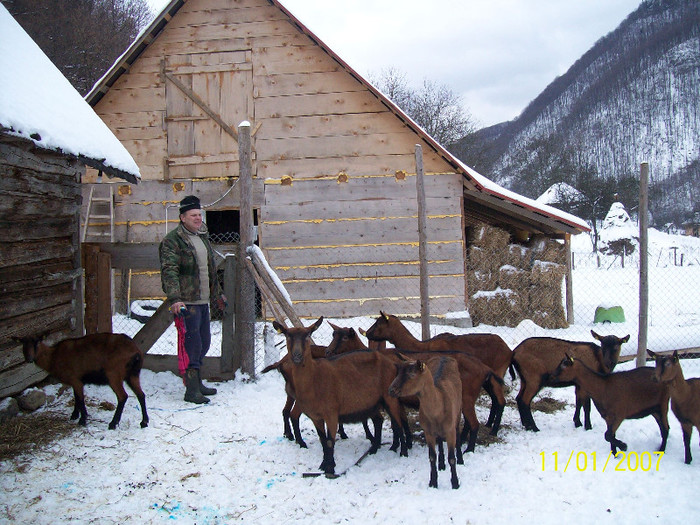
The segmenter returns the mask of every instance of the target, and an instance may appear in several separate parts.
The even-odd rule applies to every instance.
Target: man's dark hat
[[[179,212],[181,215],[187,211],[194,209],[201,209],[200,200],[195,195],[190,195],[185,197],[180,201],[180,205]]]

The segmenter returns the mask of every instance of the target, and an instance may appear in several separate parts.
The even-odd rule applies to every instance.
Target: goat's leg
[[[457,462],[455,456],[455,443],[448,442],[448,462],[450,466],[451,476],[451,483],[452,489],[459,489],[459,481],[456,470],[456,464]]]
[[[692,423],[686,423],[681,423],[685,453],[685,464],[689,464],[692,462],[691,445],[691,440],[693,427]]]
[[[374,440],[374,436],[370,430],[369,428],[368,419],[366,419],[362,422],[365,433],[366,440],[367,439],[372,442]],[[376,424],[375,427],[376,429]]]
[[[344,423],[339,423],[338,430],[338,434],[341,439],[348,439],[348,437],[344,429],[343,424]]]
[[[147,412],[146,406],[145,395],[142,389],[140,384],[140,380],[139,376],[127,376],[126,381],[132,391],[136,396],[140,405],[142,414],[142,420],[140,424],[141,428],[144,428],[148,426],[149,418]]]
[[[426,435],[426,441],[428,445],[428,450],[430,466],[430,472],[429,487],[434,488],[438,488],[437,474],[436,457],[435,444],[435,440],[430,438]]]
[[[372,443],[368,454],[375,454],[381,445],[381,440],[383,420],[382,414],[378,412],[372,416],[372,420],[374,428],[374,435],[371,441]]]
[[[328,473],[330,468],[332,473],[335,467],[333,457],[333,451],[329,449],[328,444],[333,442],[333,441],[326,430],[326,426],[324,420],[313,420],[323,451],[323,459],[318,469]]]
[[[107,427],[111,430],[115,430],[119,423],[122,415],[125,404],[128,398],[128,396],[124,388],[123,383],[121,378],[110,377],[109,382],[110,386],[116,395],[117,397],[117,406],[112,420]]]
[[[291,411],[295,403],[294,399],[291,395],[287,395],[286,401],[282,411],[284,431],[284,435],[288,440],[293,441],[295,437],[292,432],[290,424],[290,417]]]
[[[444,440],[438,437],[436,441],[438,450],[438,458],[437,462],[438,470],[445,470],[446,466],[445,465],[444,444]]]
[[[479,424],[474,405],[475,400],[467,398],[463,398],[463,406],[462,411],[464,416],[465,422],[460,441],[467,441],[467,447],[465,452],[473,452],[475,448],[475,445],[478,433]]]
[[[335,468],[336,464],[334,458],[334,451],[335,439],[338,429],[338,422],[337,415],[332,415],[326,419],[326,426],[327,430],[326,437],[326,453],[324,457],[325,466],[324,471],[327,475],[331,475],[335,474]]]
[[[459,427],[459,419],[458,417],[456,428],[455,442],[456,450],[456,456],[457,464],[464,464],[463,458],[463,454],[461,448],[462,445],[460,432]]]
[[[527,380],[521,375],[521,387],[516,397],[517,406],[520,414],[521,422],[526,430],[537,432],[539,429],[536,425],[532,414],[531,405],[532,400],[540,389],[540,382],[533,386],[532,382]]]
[[[580,416],[581,408],[583,408],[584,414],[585,430],[590,430],[592,427],[590,419],[591,405],[591,398],[578,387],[575,387],[576,402],[576,406],[573,420],[576,428],[582,427]]]
[[[619,426],[621,422],[614,422],[612,423],[608,423],[607,429],[605,433],[605,439],[610,443],[613,456],[617,454],[617,448],[623,451],[627,451],[627,444],[624,442],[616,438],[616,431]]]
[[[405,412],[403,408],[396,399],[389,396],[387,396],[384,400],[390,416],[392,430],[394,433],[394,443],[390,449],[391,450],[396,451],[396,436],[399,436],[400,457],[408,457],[408,452],[407,441],[409,438],[404,435],[403,426],[402,422],[405,417]]]
[[[293,430],[296,443],[302,448],[308,448],[302,436],[300,429],[299,422],[302,412],[301,408],[299,407],[298,403],[294,402],[293,406],[290,413],[290,418]]]
[[[73,385],[74,397],[74,409],[70,419],[75,420],[80,414],[80,418],[78,424],[82,426],[86,426],[87,413],[84,396],[84,387],[81,382],[77,382],[77,383]]]
[[[666,415],[663,411],[659,411],[661,412],[651,414],[658,424],[662,440],[658,451],[665,451],[668,436],[669,432],[669,427]]]

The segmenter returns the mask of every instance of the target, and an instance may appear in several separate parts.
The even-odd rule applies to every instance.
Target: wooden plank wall
[[[4,233],[0,241],[0,379],[0,397],[15,393],[43,378],[46,374],[34,365],[24,364],[21,348],[10,338],[28,335],[48,334],[46,339],[51,342],[82,333],[82,295],[79,234],[80,177],[83,169],[79,162],[31,148],[27,143],[0,140],[0,225]]]
[[[417,213],[415,176],[397,178],[393,176],[348,177],[347,183],[334,179],[303,179],[286,186],[270,179],[266,185],[266,206],[262,209],[261,240],[268,260],[287,288],[299,315],[341,317],[378,314],[380,308],[389,312],[414,315],[420,312]],[[460,233],[462,229],[461,204],[452,197],[461,183],[458,175],[432,175],[426,184],[428,219],[427,231],[431,300],[431,312],[437,314],[465,310],[464,246]]]
[[[130,68],[94,107],[136,159],[144,179],[128,196],[117,193],[116,239],[150,243],[163,237],[165,208],[192,192],[208,203],[221,195],[239,172],[232,139],[168,81],[166,73],[173,74],[235,129],[244,118],[252,123],[253,173],[257,184],[254,207],[260,209],[260,245],[281,273],[299,307],[307,305],[304,316],[327,312],[339,315],[375,314],[384,295],[393,297],[389,311],[417,313],[413,305],[396,306],[402,297],[417,297],[417,247],[414,150],[418,142],[423,148],[425,174],[429,175],[429,209],[431,273],[437,281],[434,290],[450,289],[446,296],[435,299],[434,313],[464,308],[464,253],[461,208],[463,190],[460,175],[428,144],[348,70],[302,31],[285,13],[266,0],[200,0],[187,2]],[[235,191],[213,209],[238,209]],[[373,279],[396,286],[382,290]],[[281,185],[282,179],[294,181],[290,187]],[[175,207],[170,220],[177,220]],[[338,177],[349,181],[338,185]]]

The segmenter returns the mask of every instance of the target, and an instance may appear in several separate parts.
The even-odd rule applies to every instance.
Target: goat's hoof
[[[108,425],[108,429],[111,430],[115,430],[117,426],[117,424],[115,423],[111,423]]]
[[[142,421],[140,424],[141,428],[145,428],[148,427],[148,422],[146,422]]]
[[[452,482],[452,489],[458,489],[459,487],[459,482]]]

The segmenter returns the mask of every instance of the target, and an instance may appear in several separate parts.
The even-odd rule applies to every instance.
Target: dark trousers
[[[210,318],[209,305],[187,305],[187,311],[184,316],[186,332],[185,337],[185,349],[189,358],[189,368],[194,368],[198,369],[202,366],[203,359],[209,350],[211,338],[210,327]]]

